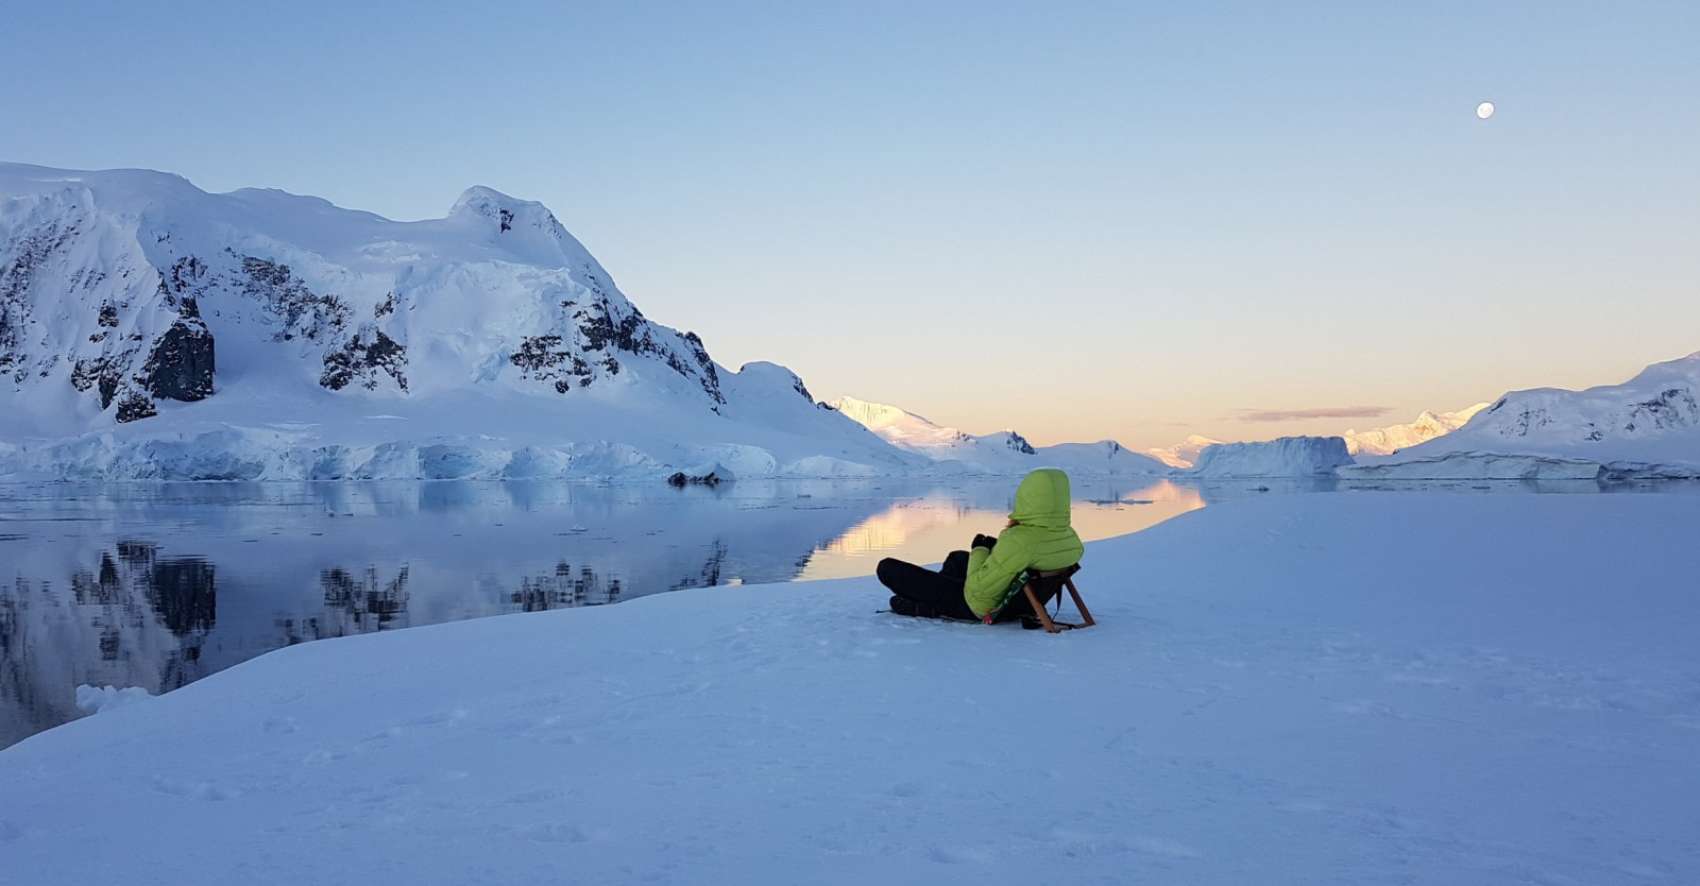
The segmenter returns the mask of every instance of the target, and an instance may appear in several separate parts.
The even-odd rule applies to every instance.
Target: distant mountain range
[[[89,172],[0,163],[0,479],[150,479],[629,478],[872,477],[921,473],[1018,473],[1042,465],[1111,476],[1317,474],[1335,469],[1367,476],[1692,476],[1700,472],[1700,354],[1652,366],[1629,382],[1577,392],[1546,389],[1509,393],[1494,403],[1334,438],[1296,438],[1228,446],[1204,436],[1138,454],[1111,440],[1036,447],[1014,430],[974,436],[899,408],[850,398],[819,404],[796,373],[761,361],[733,371],[715,362],[700,337],[655,323],[630,302],[595,258],[540,204],[473,186],[439,219],[403,223],[281,191],[248,189],[210,195],[175,175],[139,170]]]
[[[1073,472],[1106,475],[1154,476],[1169,473],[1168,466],[1153,458],[1132,451],[1109,439],[1095,443],[1068,443],[1034,448],[1020,433],[1010,430],[976,436],[945,426],[895,406],[846,397],[828,401],[826,405],[857,422],[896,447],[926,457],[941,467],[978,473],[1017,474],[1042,466],[1060,467]]]
[[[1368,458],[1343,472],[1355,476],[1418,478],[1557,478],[1614,479],[1700,477],[1700,356],[1700,352],[1679,359],[1653,364],[1626,382],[1576,391],[1548,388],[1509,392],[1473,416],[1464,426],[1451,433],[1382,458]]]

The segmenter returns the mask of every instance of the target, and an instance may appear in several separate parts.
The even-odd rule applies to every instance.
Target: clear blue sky
[[[721,363],[771,358],[797,369],[818,393],[890,401],[975,432],[1013,425],[1040,441],[1116,437],[1137,446],[1164,444],[1190,431],[1237,439],[1366,427],[1489,398],[1510,387],[1606,383],[1700,345],[1700,3],[1241,4],[910,3],[454,4],[7,3],[0,21],[0,158],[79,168],[148,167],[183,173],[208,191],[271,185],[403,219],[437,216],[475,182],[548,203],[652,318],[700,333]],[[1385,408],[1385,416],[1250,421],[1250,411],[1352,410]],[[1485,123],[1472,110],[1486,98],[1500,111]]]

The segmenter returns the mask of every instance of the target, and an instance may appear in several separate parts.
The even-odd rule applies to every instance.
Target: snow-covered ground
[[[871,579],[687,591],[590,609],[502,617],[296,646],[269,654],[168,695],[111,709],[0,750],[0,876],[33,886],[91,883],[538,883],[543,882],[936,883],[1149,882],[1207,884],[1695,883],[1700,879],[1694,800],[1700,793],[1699,545],[1700,497],[1685,495],[1507,495],[1352,493],[1234,500],[1089,549],[1080,583],[1102,625],[1066,635],[893,618]]]

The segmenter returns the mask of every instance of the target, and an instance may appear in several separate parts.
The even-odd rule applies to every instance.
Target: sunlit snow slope
[[[1167,466],[1153,458],[1129,450],[1112,440],[1034,447],[1020,434],[1012,430],[977,436],[937,424],[928,419],[894,406],[843,396],[826,404],[847,416],[895,446],[920,455],[948,467],[976,473],[1022,473],[1040,466],[1053,466],[1084,474],[1113,475],[1158,475],[1168,473]]]
[[[1489,403],[1483,402],[1455,411],[1438,413],[1423,411],[1413,422],[1362,431],[1349,430],[1342,434],[1351,455],[1381,456],[1393,453],[1451,433],[1466,424],[1475,414],[1488,407]]]
[[[1700,476],[1700,353],[1652,365],[1627,382],[1575,391],[1547,388],[1507,393],[1457,431],[1382,459],[1371,459],[1344,472],[1356,475],[1419,478],[1647,478]]]

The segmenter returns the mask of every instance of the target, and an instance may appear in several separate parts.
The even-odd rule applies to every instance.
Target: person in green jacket
[[[891,609],[896,614],[978,620],[1000,609],[1013,593],[1018,593],[1023,572],[1059,570],[1080,562],[1085,548],[1070,524],[1070,488],[1068,476],[1061,470],[1048,468],[1032,471],[1020,482],[1007,526],[996,538],[976,535],[969,551],[953,551],[938,572],[888,557],[879,563],[876,574],[883,585],[892,592]]]

